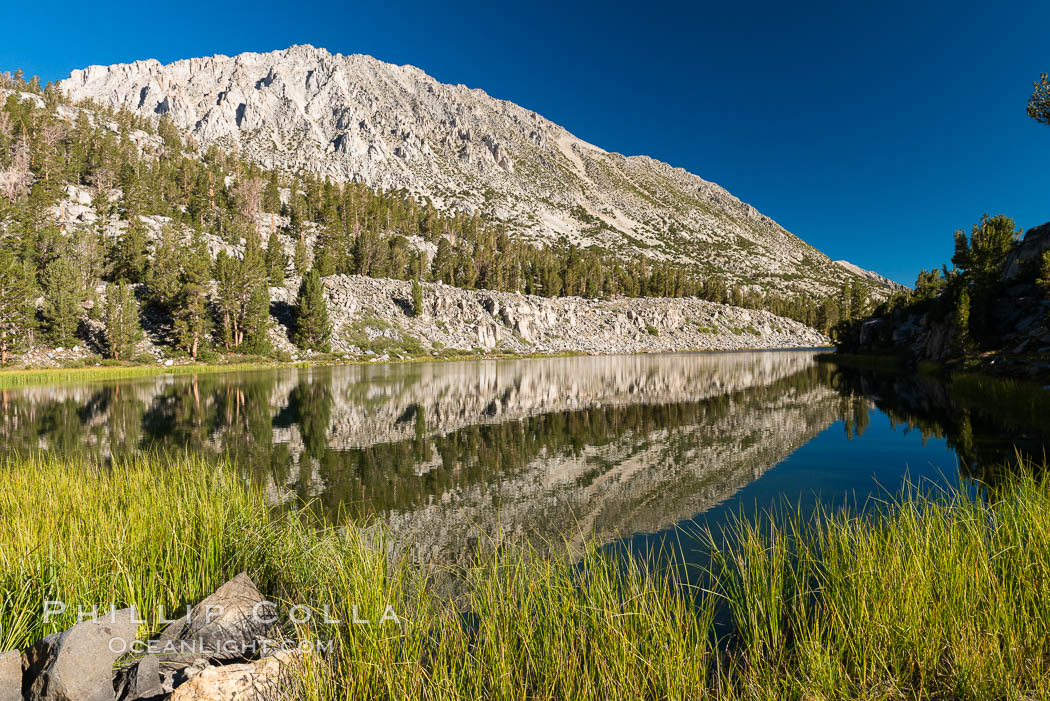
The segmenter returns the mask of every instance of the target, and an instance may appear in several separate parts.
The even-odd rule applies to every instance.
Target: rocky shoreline
[[[106,612],[48,636],[24,652],[0,652],[0,701],[275,701],[291,696],[305,649],[301,643],[284,635],[275,606],[264,597],[246,574],[240,573],[148,641],[136,640],[143,613],[131,608]],[[45,613],[66,604],[46,602]]]
[[[967,298],[966,323],[961,337],[958,319],[958,304],[950,288],[939,291],[936,296],[857,321],[840,336],[839,350],[851,354],[891,356],[912,367],[922,362],[942,364],[954,370],[979,371],[986,374],[1045,382],[1050,380],[1050,291],[1041,271],[1043,256],[1050,253],[1050,223],[1029,229],[1000,264],[1001,272],[991,288],[985,288],[982,299]],[[977,325],[970,316],[972,308],[981,310]]]
[[[797,348],[830,345],[828,337],[801,323],[763,311],[742,309],[694,298],[635,298],[587,299],[575,297],[551,298],[513,293],[455,288],[439,283],[423,283],[423,305],[418,315],[413,307],[411,281],[335,275],[323,279],[332,328],[332,351],[367,358],[387,360],[457,352],[463,354],[619,354],[680,351]],[[289,341],[292,310],[299,281],[292,278],[285,287],[271,288],[271,312],[278,322],[271,337],[277,347],[298,358],[301,354]]]
[[[422,283],[423,305],[418,314],[413,306],[411,281],[334,274],[323,279],[332,332],[330,361],[395,361],[415,359],[456,359],[509,356],[606,355],[670,352],[795,349],[831,346],[831,341],[820,332],[797,321],[760,310],[750,310],[694,298],[609,298],[551,297],[485,290],[469,290],[438,283]],[[100,320],[86,319],[81,322],[81,335],[89,340],[69,349],[35,346],[15,359],[26,368],[60,368],[98,361],[104,347]],[[299,277],[287,278],[284,286],[270,288],[270,343],[284,360],[301,361],[319,357],[296,347],[291,340]],[[183,362],[168,351],[176,344],[170,326],[145,313],[141,319],[146,335],[136,348],[136,358],[171,366]],[[104,298],[104,288],[95,292]]]

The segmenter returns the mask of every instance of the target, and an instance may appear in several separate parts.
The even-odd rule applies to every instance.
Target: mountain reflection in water
[[[106,458],[150,450],[176,450],[228,456],[263,486],[273,504],[310,500],[332,520],[380,518],[396,540],[427,561],[452,561],[470,551],[477,536],[499,533],[548,541],[566,537],[575,549],[585,536],[603,542],[669,531],[677,524],[726,517],[734,510],[821,491],[821,500],[895,489],[906,475],[942,482],[957,480],[956,451],[968,466],[987,465],[1013,449],[1010,430],[995,424],[993,411],[962,423],[949,391],[935,380],[875,375],[815,362],[813,351],[616,356],[336,367],[170,377],[0,391],[0,437],[5,452],[91,453]],[[1045,444],[1046,430],[1036,425],[1022,431],[1027,449]],[[871,425],[878,437],[865,438]]]

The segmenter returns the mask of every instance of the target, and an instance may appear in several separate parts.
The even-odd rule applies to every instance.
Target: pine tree
[[[281,211],[281,202],[279,184],[277,170],[270,171],[270,176],[264,189],[262,206],[265,211],[273,213]]]
[[[227,255],[225,251],[220,251],[215,259],[213,276],[216,281],[216,305],[222,330],[222,338],[224,347],[228,350],[232,348],[240,342],[240,294],[244,284],[243,275],[243,266],[240,260]]]
[[[412,286],[413,316],[418,317],[422,316],[423,312],[423,291],[421,283],[418,279],[413,279]]]
[[[930,300],[936,298],[944,288],[945,281],[939,270],[928,271],[924,269],[918,273],[914,289],[916,300]]]
[[[446,237],[441,237],[438,243],[437,250],[434,256],[431,267],[433,280],[448,284],[452,284],[454,271],[454,263],[451,245]]]
[[[287,264],[287,258],[277,234],[273,231],[268,239],[265,255],[265,260],[268,274],[269,284],[275,287],[280,287],[284,286],[285,271]]]
[[[147,278],[147,285],[150,291],[150,301],[157,307],[170,310],[176,305],[181,285],[181,262],[183,246],[179,244],[180,234],[173,225],[169,224],[162,227],[160,239],[156,244],[153,259],[150,263]]]
[[[328,352],[330,348],[329,341],[331,332],[322,279],[317,269],[312,269],[303,277],[297,296],[295,315],[293,340],[300,348],[323,352]]]
[[[269,309],[270,301],[268,289],[264,279],[262,284],[253,284],[249,297],[243,324],[244,333],[241,345],[241,350],[247,353],[262,355],[268,355],[273,351],[267,333],[270,326],[270,318]]]
[[[222,251],[216,259],[214,274],[217,284],[216,304],[222,325],[224,345],[229,349],[237,348],[245,352],[264,353],[269,352],[269,344],[266,335],[269,323],[269,298],[264,263],[257,239],[249,236],[244,256],[240,259],[228,256]]]
[[[245,289],[242,297],[244,301],[241,325],[243,332],[241,341],[238,345],[246,352],[261,354],[267,354],[271,350],[267,335],[269,324],[269,306],[270,302],[268,284],[269,280],[265,258],[258,232],[254,227],[250,227],[245,240],[245,247],[242,262],[244,270]]]
[[[207,295],[211,260],[207,247],[201,234],[197,232],[182,266],[182,285],[179,297],[179,304],[175,316],[175,332],[179,346],[189,354],[193,360],[197,360],[200,349],[205,343],[211,326],[208,314]]]
[[[863,316],[867,303],[867,298],[865,290],[860,284],[854,282],[852,286],[852,293],[850,299],[850,318],[859,318]]]
[[[124,280],[134,283],[144,282],[149,259],[146,232],[146,227],[137,216],[132,216],[128,224],[117,239],[110,252],[109,261],[110,278],[114,281]]]
[[[84,292],[80,287],[78,274],[69,258],[61,257],[51,262],[45,269],[43,277],[44,297],[43,316],[45,320],[48,340],[55,345],[61,347],[71,347],[77,344],[76,333],[81,317]]]
[[[960,287],[956,295],[953,313],[953,350],[956,355],[963,355],[973,347],[969,329],[970,317],[970,295],[965,287]]]
[[[139,321],[139,308],[132,287],[125,281],[118,284],[110,284],[107,289],[107,296],[105,308],[105,334],[110,356],[116,360],[129,360],[133,354],[135,345],[142,339],[143,334]]]
[[[843,320],[848,320],[852,319],[851,312],[853,308],[852,300],[853,294],[853,286],[849,281],[843,284],[838,297],[839,318]]]
[[[34,290],[32,271],[28,266],[22,263],[9,251],[0,249],[0,364],[7,363],[11,353],[24,347],[31,336],[32,327],[35,323],[32,301]]]
[[[374,232],[364,231],[356,238],[353,248],[354,272],[355,274],[373,277],[381,277],[386,275],[389,261],[389,248],[387,242]]]

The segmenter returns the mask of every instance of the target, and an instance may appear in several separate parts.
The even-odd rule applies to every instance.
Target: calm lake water
[[[863,372],[816,362],[812,351],[590,357],[362,366],[167,377],[0,391],[0,452],[118,455],[168,448],[230,457],[264,488],[274,505],[310,500],[331,519],[382,519],[398,541],[429,561],[455,561],[471,551],[478,537],[500,533],[543,540],[565,538],[575,547],[586,537],[613,544],[654,545],[677,540],[698,526],[718,526],[736,515],[779,506],[863,506],[896,493],[907,480],[928,489],[967,484],[1019,447],[1040,456],[1050,434],[1050,416],[1006,424],[1001,408],[960,403],[936,378]]]

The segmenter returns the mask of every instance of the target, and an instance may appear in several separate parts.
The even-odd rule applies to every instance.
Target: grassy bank
[[[287,366],[300,366],[305,364],[293,363],[280,363],[273,361],[259,361],[222,364],[192,364],[167,366],[155,365],[129,365],[63,368],[17,369],[0,370],[0,389],[6,389],[37,385],[76,384],[88,382],[129,379],[167,375],[198,374],[255,370]]]
[[[101,606],[134,604],[147,611],[195,602],[233,574],[246,569],[267,594],[287,603],[329,606],[334,618],[369,617],[373,626],[305,626],[300,634],[338,642],[334,653],[311,657],[302,692],[303,698],[695,698],[705,691],[722,698],[1035,698],[1050,695],[1047,641],[1050,624],[1050,485],[1024,480],[988,504],[950,493],[935,501],[907,493],[881,518],[830,517],[819,525],[791,520],[740,526],[732,545],[714,541],[709,586],[694,589],[673,573],[655,574],[634,565],[622,567],[595,550],[574,565],[515,547],[499,548],[467,567],[432,574],[403,561],[389,562],[382,540],[364,529],[320,529],[303,513],[270,514],[259,492],[224,468],[184,459],[150,458],[123,462],[107,469],[46,459],[7,461],[0,493],[0,648],[24,647],[45,634],[74,622],[75,611],[55,625],[43,625],[41,601],[55,599]],[[435,581],[450,578],[457,582],[455,602],[436,593]],[[375,624],[388,604],[407,625]],[[716,641],[715,609],[726,614],[730,630]]]
[[[367,356],[351,357],[329,354],[314,354],[309,360],[283,361],[259,357],[255,359],[212,364],[188,362],[171,366],[126,364],[53,368],[0,368],[0,390],[29,386],[69,384],[129,379],[168,375],[238,372],[278,368],[344,365],[371,365],[453,362],[481,360],[511,360],[579,357],[593,354],[568,351],[545,353],[474,352],[450,349],[438,353],[389,358],[382,360]],[[728,351],[701,349],[677,352],[686,353],[717,353],[753,350],[803,350],[794,348],[774,349],[759,349]]]
[[[370,365],[421,362],[447,362],[468,360],[570,357],[578,354],[571,353],[533,354],[482,354],[465,351],[451,351],[437,355],[424,355],[413,357],[380,361],[361,358],[356,359],[324,354],[318,354],[309,360],[291,361],[281,361],[264,358],[212,364],[202,363],[190,363],[167,366],[126,364],[56,368],[16,368],[0,369],[0,390],[29,386],[68,384],[129,379],[167,375],[197,374],[247,371],[289,367],[300,367],[342,365]]]
[[[1039,383],[967,373],[953,375],[951,382],[952,397],[963,406],[975,410],[994,411],[1004,424],[1022,431],[1032,426],[1045,425],[1050,419],[1050,392]]]

